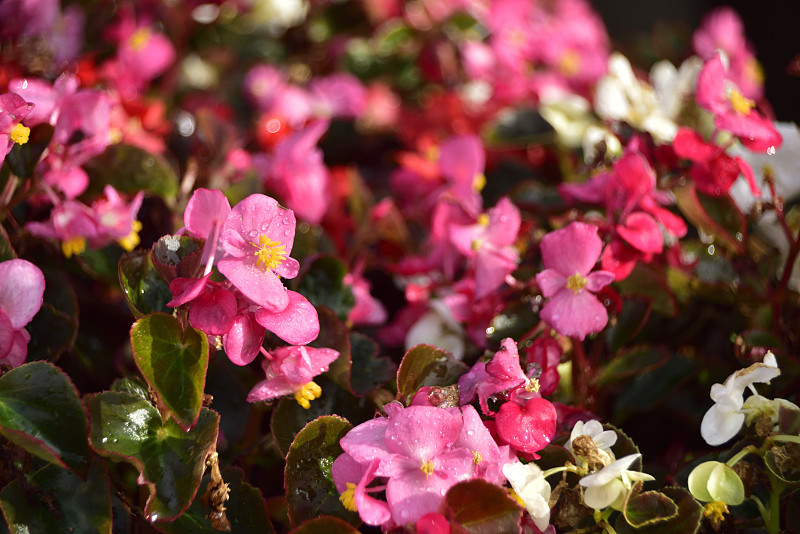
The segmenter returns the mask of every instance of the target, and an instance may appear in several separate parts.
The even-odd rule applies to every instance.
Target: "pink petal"
[[[32,263],[22,259],[13,259],[0,263],[0,309],[4,310],[13,328],[19,330],[29,323],[38,312],[42,305],[45,286],[45,280],[41,270]]]
[[[698,75],[696,87],[696,100],[700,106],[716,114],[723,112],[727,109],[724,84],[725,78],[725,69],[719,54],[715,54],[713,58],[706,62]]]
[[[229,254],[239,257],[248,254],[252,255],[256,248],[241,250],[244,246],[252,242],[258,243],[258,235],[265,235],[270,239],[283,245],[286,256],[290,254],[294,240],[296,221],[292,211],[280,207],[275,199],[261,194],[254,194],[247,197],[236,205],[226,217],[221,238],[223,246]]]
[[[377,458],[380,459],[385,457],[390,453],[385,442],[385,437],[386,431],[389,425],[389,419],[385,418],[378,418],[363,423],[355,427],[346,434],[340,441],[340,445],[345,452],[350,455],[353,459],[361,464],[366,464]]]
[[[282,311],[272,312],[267,309],[259,309],[255,315],[256,321],[265,328],[274,333],[288,343],[295,345],[307,344],[317,338],[320,328],[318,315],[314,306],[302,295],[293,291],[288,291],[288,304]]]
[[[680,127],[673,142],[673,147],[677,156],[696,162],[702,162],[710,160],[719,151],[717,147],[704,141],[700,134],[689,128],[685,127]]]
[[[380,525],[387,522],[391,519],[391,512],[387,503],[369,496],[366,491],[366,486],[374,479],[379,460],[375,459],[369,465],[363,474],[358,483],[354,494],[355,504],[360,516],[365,523],[372,525]]]
[[[595,293],[601,289],[614,281],[614,273],[608,271],[598,270],[589,274],[585,288],[585,290]]]
[[[567,281],[567,276],[553,269],[546,269],[536,275],[536,281],[542,291],[543,296],[546,298],[552,297],[557,291],[566,287]]]
[[[551,232],[543,237],[541,244],[541,249],[543,264],[546,269],[554,269],[567,277],[577,273],[585,276],[596,263],[602,250],[603,245],[598,235],[598,230],[596,226],[580,222],[573,222],[565,228]]]
[[[0,307],[0,360],[6,357],[13,347],[15,334],[16,331],[12,325],[8,316]]]
[[[231,292],[219,287],[210,291],[203,292],[192,302],[189,312],[189,320],[192,326],[211,335],[221,335],[226,334],[233,324],[237,309],[237,301]]]
[[[361,479],[365,471],[364,466],[353,458],[348,453],[343,453],[336,458],[333,463],[331,469],[331,473],[335,487],[340,494],[347,490],[347,483],[357,484]]]
[[[433,458],[443,453],[457,438],[462,424],[460,414],[454,414],[447,410],[428,406],[410,406],[391,420],[385,436],[386,444],[390,451],[421,461]]]
[[[276,274],[271,271],[256,265],[256,259],[253,255],[242,259],[236,258],[226,258],[219,261],[217,265],[220,272],[239,290],[248,298],[256,304],[273,313],[283,311],[289,304],[289,296],[287,290]]]
[[[560,291],[549,301],[545,304],[540,313],[540,317],[562,335],[584,339],[587,334],[598,332],[604,328],[608,321],[607,310],[593,294],[585,290],[579,291],[576,295],[572,290],[564,288]]]
[[[200,188],[195,191],[187,204],[184,215],[184,223],[187,230],[197,236],[204,238],[208,238],[215,222],[223,223],[231,210],[229,201],[221,191]]]
[[[174,298],[165,305],[171,307],[178,307],[197,298],[205,289],[207,281],[210,279],[211,273],[199,278],[177,278],[170,283],[170,291]]]
[[[734,158],[741,174],[744,176],[754,197],[759,198],[761,197],[761,191],[756,182],[752,168],[745,160],[738,156]]]
[[[636,249],[646,253],[660,253],[663,248],[663,237],[660,229],[657,223],[650,215],[643,212],[634,212],[625,219],[624,224],[618,225],[616,229],[618,234],[627,242]]]
[[[507,275],[514,271],[519,260],[517,250],[509,246],[500,248],[490,243],[485,243],[477,253],[475,261],[475,281],[474,296],[476,300],[487,296],[502,285]]]
[[[242,366],[246,365],[252,362],[260,352],[261,347],[263,343],[265,334],[265,329],[256,323],[253,314],[244,314],[236,317],[227,333],[223,338],[223,345],[226,353],[229,358],[234,364]]]
[[[4,358],[0,358],[0,364],[16,367],[23,364],[27,357],[27,349],[30,338],[29,334],[24,329],[20,329],[15,332],[12,346],[10,351],[6,354]]]
[[[510,338],[505,338],[502,342],[501,348],[497,351],[493,357],[486,365],[486,371],[494,380],[505,382],[516,382],[516,385],[527,380],[527,378],[520,366],[518,347],[515,341]]]
[[[467,185],[471,187],[476,176],[483,172],[485,163],[484,149],[480,138],[474,135],[465,135],[450,138],[440,145],[440,154],[439,165],[441,173],[444,177],[452,181]]]
[[[298,389],[295,384],[290,381],[284,376],[278,376],[259,382],[249,393],[247,397],[247,401],[252,403],[256,402],[269,400],[293,393]]]
[[[515,241],[521,225],[521,219],[519,210],[507,197],[503,197],[489,212],[490,221],[488,226],[486,239],[490,242],[498,246],[503,246],[512,245]]]
[[[553,404],[542,398],[529,399],[523,407],[514,402],[507,402],[500,407],[496,418],[497,430],[499,437],[516,449],[530,454],[540,450],[550,443],[556,431],[557,414]]]

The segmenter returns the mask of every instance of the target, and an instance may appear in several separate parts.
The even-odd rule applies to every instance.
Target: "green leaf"
[[[649,371],[636,375],[620,393],[614,404],[614,415],[611,419],[617,422],[621,423],[633,413],[646,410],[659,403],[677,387],[681,382],[692,374],[696,368],[696,363],[688,359],[677,356],[671,356],[665,364]]]
[[[643,481],[637,481],[626,496],[622,506],[622,512],[628,524],[638,529],[646,526],[650,526],[673,518],[678,515],[678,509],[675,503],[667,496],[662,493],[655,491],[641,492]]]
[[[331,415],[335,414],[346,418],[350,422],[358,424],[372,418],[374,414],[374,407],[365,399],[356,398],[331,380],[323,376],[314,379],[322,389],[322,396],[310,403],[310,409],[304,409],[292,398],[282,398],[273,409],[270,426],[272,435],[279,450],[284,457],[288,454],[292,442],[297,434],[301,430],[310,422],[323,415]]]
[[[231,525],[231,534],[266,534],[275,533],[272,528],[264,499],[260,491],[246,482],[243,471],[237,468],[229,468],[221,471],[222,477],[225,483],[229,485],[230,492],[229,497],[225,504],[227,518]],[[166,534],[219,534],[219,531],[214,529],[206,516],[208,512],[201,502],[200,496],[205,490],[210,479],[208,473],[203,478],[198,495],[187,510],[173,522],[158,522],[154,525],[157,530]]]
[[[618,353],[609,363],[602,367],[598,374],[596,381],[597,386],[601,387],[656,369],[668,361],[668,353],[662,348],[640,345],[623,352]]]
[[[0,495],[0,506],[13,533],[61,534],[65,532],[84,533],[101,533],[112,534],[111,497],[103,460],[95,459],[90,467],[85,481],[71,472],[54,465],[48,465],[31,476],[27,483],[17,480],[5,487]]]
[[[6,261],[18,258],[11,244],[7,234],[4,228],[0,224],[0,262]]]
[[[506,307],[492,319],[490,325],[487,329],[487,339],[491,347],[499,347],[503,339],[510,337],[514,339],[518,339],[531,330],[539,323],[538,314],[534,312],[530,302],[523,300],[518,300],[510,304]]]
[[[119,281],[127,303],[135,318],[151,313],[158,312],[168,313],[172,310],[165,305],[173,299],[168,286],[159,274],[152,263],[149,251],[140,249],[125,254],[120,258],[118,269]]]
[[[330,516],[321,516],[307,521],[298,527],[290,531],[290,534],[358,534],[359,531],[346,522],[338,518]]]
[[[317,338],[309,344],[316,348],[330,348],[339,352],[340,356],[330,366],[326,374],[339,385],[346,390],[352,392],[350,381],[352,364],[349,330],[345,324],[339,319],[334,311],[324,306],[317,308],[320,325],[320,332]]]
[[[785,442],[777,442],[766,454],[764,458],[765,464],[771,473],[779,479],[786,485],[792,487],[800,486],[800,445],[795,443]]]
[[[201,409],[207,369],[209,348],[207,339],[204,333],[189,326],[183,331],[178,320],[169,315],[157,313],[140,317],[131,329],[131,342],[134,358],[142,374],[181,427],[188,430],[195,424]]]
[[[160,196],[169,202],[178,192],[178,178],[174,170],[162,156],[150,153],[140,148],[123,144],[111,145],[101,154],[89,161],[84,167],[89,177],[89,187],[83,196],[90,197],[98,196],[102,191],[105,185],[112,185],[117,191],[134,194],[144,190]]]
[[[147,384],[137,377],[127,377],[116,380],[111,387],[111,391],[127,393],[145,401],[150,402],[150,399]]]
[[[461,362],[454,359],[450,353],[434,346],[422,344],[411,348],[403,357],[397,373],[398,396],[408,404],[419,389],[425,386],[446,386],[454,383],[462,375],[468,371],[467,366]]]
[[[452,524],[460,527],[459,531],[468,533],[481,534],[488,534],[502,532],[518,532],[523,509],[510,498],[504,489],[488,482],[478,479],[473,479],[456,484],[449,489],[442,504],[443,514]]]
[[[333,515],[357,526],[361,522],[357,513],[347,511],[339,500],[339,494],[332,480],[331,469],[334,460],[343,452],[338,442],[353,427],[346,419],[336,416],[323,416],[306,425],[297,435],[291,445],[286,461],[284,486],[286,490],[286,499],[291,523],[295,526],[320,515]]]
[[[85,273],[94,278],[100,279],[110,284],[117,284],[119,279],[118,270],[118,266],[124,250],[117,245],[113,244],[99,249],[88,248],[79,255],[73,257]]]
[[[77,339],[78,327],[78,308],[76,296],[66,276],[61,272],[46,271],[45,275],[47,283],[45,289],[42,306],[40,310],[26,328],[31,337],[28,347],[28,360],[45,360],[54,361],[60,357],[64,352],[72,350]]]
[[[66,374],[54,365],[46,362],[30,362],[11,370],[0,378],[0,431],[7,439],[40,458],[63,467],[67,467],[82,475],[86,473],[89,451],[87,441],[88,427],[87,418],[78,396],[78,392]]]
[[[676,198],[676,204],[683,214],[696,226],[706,233],[713,236],[731,250],[740,254],[744,252],[743,242],[746,231],[746,221],[740,210],[729,196],[719,197],[713,197],[697,191],[692,183],[683,186],[674,188],[673,192]]]
[[[150,491],[144,511],[150,520],[176,518],[190,505],[198,489],[204,469],[206,457],[218,434],[219,416],[211,410],[203,409],[194,428],[186,433],[172,418],[163,423],[159,412],[150,403],[127,393],[117,392],[104,392],[90,396],[88,402],[91,418],[90,442],[93,449],[101,455],[124,460],[134,465],[140,472],[140,483],[145,484]]]
[[[333,310],[341,321],[345,321],[356,301],[351,286],[342,282],[347,272],[347,268],[344,262],[333,256],[323,255],[314,260],[309,269],[302,277],[299,282],[298,291],[304,296],[316,307],[325,306]]]
[[[370,338],[357,332],[350,332],[351,358],[351,375],[350,380],[353,393],[359,396],[365,395],[393,378],[396,372],[396,366],[390,359],[378,356],[380,348],[377,343]]]
[[[44,150],[48,147],[54,132],[54,127],[46,123],[42,123],[31,128],[28,142],[22,145],[15,144],[5,159],[13,173],[22,179],[26,179],[32,176]]]
[[[652,308],[652,302],[650,299],[638,297],[629,297],[623,303],[622,310],[618,316],[615,324],[606,329],[606,339],[610,347],[612,353],[616,353],[636,336],[649,318]]]
[[[703,507],[683,488],[667,487],[662,489],[660,493],[677,505],[678,511],[676,515],[668,519],[637,528],[630,525],[623,515],[619,516],[614,524],[614,528],[618,534],[695,534],[700,527]]]
[[[667,317],[675,317],[678,312],[677,302],[665,280],[665,276],[657,272],[652,268],[639,263],[627,278],[616,283],[623,297],[644,297],[652,301],[652,309],[657,312]]]

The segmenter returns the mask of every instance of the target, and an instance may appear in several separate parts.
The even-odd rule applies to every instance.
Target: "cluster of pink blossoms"
[[[296,222],[293,211],[280,207],[273,198],[259,194],[250,195],[232,208],[223,194],[218,190],[197,189],[192,196],[184,213],[185,233],[206,240],[200,265],[205,265],[205,273],[200,278],[177,277],[169,283],[174,299],[167,304],[172,307],[187,306],[190,325],[212,336],[219,336],[228,358],[237,365],[248,365],[261,353],[267,356],[263,366],[268,379],[255,387],[247,399],[252,402],[274,398],[293,393],[302,406],[309,408],[309,400],[320,397],[321,391],[311,379],[326,370],[339,354],[332,349],[317,349],[301,346],[316,339],[320,328],[317,312],[313,305],[299,293],[286,289],[280,278],[293,279],[299,272],[299,262],[290,256],[294,240]],[[262,348],[267,330],[294,346],[278,348],[270,354]],[[227,280],[220,282],[210,280],[214,265]]]

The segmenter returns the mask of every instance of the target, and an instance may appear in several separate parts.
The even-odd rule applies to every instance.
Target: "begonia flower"
[[[30,129],[22,124],[22,122],[34,107],[32,103],[27,102],[23,97],[15,93],[5,93],[0,96],[0,165],[2,165],[6,156],[11,150],[15,144],[24,144],[28,142],[30,133]]]
[[[363,277],[360,267],[346,274],[342,283],[349,285],[353,292],[355,303],[348,315],[348,321],[354,325],[379,325],[384,323],[388,316],[388,312],[381,302],[373,297],[370,293],[371,285],[369,281]]]
[[[463,422],[458,439],[453,445],[454,448],[465,447],[473,453],[473,478],[481,478],[491,483],[501,485],[504,481],[503,470],[508,463],[516,461],[516,457],[508,445],[498,445],[479,415],[475,408],[470,405],[461,406],[462,418]]]
[[[512,395],[512,399],[500,406],[495,419],[497,434],[501,440],[516,450],[538,457],[535,453],[548,445],[555,435],[557,428],[557,412],[553,404],[549,401],[540,397],[524,398],[528,395]],[[524,389],[520,387],[520,391],[527,393]]]
[[[541,318],[563,335],[575,337],[581,340],[588,334],[601,331],[606,325],[609,317],[603,304],[592,294],[614,281],[614,274],[602,270],[591,272],[600,256],[603,245],[597,234],[598,227],[584,223],[574,222],[564,228],[547,234],[541,241],[542,258],[545,270],[536,275],[536,280],[542,290],[543,297],[552,297],[543,307],[540,313]]]
[[[550,511],[549,501],[552,489],[544,477],[541,469],[533,462],[524,464],[519,461],[503,465],[503,473],[513,488],[515,496],[520,500],[539,530],[544,531],[548,527],[550,519]]]
[[[728,79],[726,67],[720,54],[716,55],[706,62],[698,75],[696,97],[698,104],[703,108],[713,113],[716,127],[729,132],[738,137],[742,144],[754,151],[765,151],[779,147],[783,139],[770,120],[755,110],[755,102],[742,95],[738,88]]]
[[[289,256],[293,245],[296,221],[292,211],[280,207],[277,201],[265,195],[255,194],[249,196],[237,204],[226,217],[220,239],[227,256],[218,262],[218,269],[234,286],[255,303],[272,312],[282,312],[289,304],[289,294],[278,276],[291,279],[299,273],[299,263]]]
[[[368,524],[378,526],[391,521],[391,512],[387,503],[368,495],[368,486],[375,478],[375,473],[380,462],[377,458],[370,461],[366,468],[345,453],[336,458],[332,466],[331,473],[336,487],[340,494],[340,500],[348,511],[358,512],[362,520]],[[386,488],[382,486],[374,489],[379,491]]]
[[[201,261],[201,265],[206,265],[205,274],[210,273],[215,259],[221,258],[224,253],[220,239],[223,224],[231,210],[230,203],[221,191],[199,188],[193,192],[184,212],[184,224],[187,231],[191,234],[206,240]]]
[[[586,467],[589,459],[584,457],[577,451],[573,448],[573,442],[581,436],[585,436],[591,439],[594,446],[593,456],[592,461],[600,460],[603,465],[608,465],[616,459],[611,447],[617,442],[617,435],[614,431],[608,430],[604,430],[602,424],[596,420],[591,420],[587,422],[579,421],[574,425],[569,439],[564,446],[568,450],[575,456],[582,466]]]
[[[34,221],[26,224],[26,229],[36,236],[60,241],[63,254],[68,258],[75,254],[80,254],[85,251],[88,239],[95,240],[98,234],[97,222],[94,217],[92,211],[85,205],[77,201],[67,200],[56,206],[52,209],[49,219],[45,222]]]
[[[93,202],[91,207],[97,226],[97,235],[89,239],[90,245],[96,248],[101,247],[112,241],[116,241],[127,251],[131,251],[141,242],[138,233],[143,225],[136,219],[144,197],[144,192],[140,191],[128,202],[120,196],[118,192],[108,184],[104,189],[104,196]]]
[[[475,271],[475,298],[480,299],[498,288],[509,274],[515,269],[519,261],[519,254],[513,245],[521,224],[519,209],[507,198],[503,198],[489,212],[478,217],[477,223],[467,226],[453,225],[450,230],[451,240],[459,252],[471,260]]]
[[[520,367],[519,354],[516,342],[510,338],[504,338],[500,348],[488,363],[480,362],[476,363],[469,372],[459,378],[460,401],[462,405],[472,402],[477,394],[482,411],[487,415],[494,415],[488,406],[488,400],[491,395],[530,383],[529,379]]]
[[[638,471],[627,470],[641,456],[638,452],[616,460],[599,471],[581,478],[579,484],[584,487],[583,500],[586,505],[596,510],[603,510],[609,506],[620,511],[625,496],[635,482],[655,480],[651,475]]]
[[[757,395],[753,383],[768,383],[780,374],[776,357],[769,351],[765,356],[763,362],[758,362],[735,372],[728,377],[723,384],[713,384],[709,395],[715,403],[706,413],[701,423],[701,435],[708,444],[714,446],[723,444],[732,438],[740,431],[746,420],[746,416],[743,410],[744,400],[743,396],[745,389],[749,388]]]
[[[560,378],[558,371],[558,366],[564,350],[557,340],[549,336],[543,336],[534,340],[531,346],[525,349],[527,363],[538,367],[539,371],[538,375],[533,375],[537,378],[539,385],[539,394],[544,397],[548,396],[556,390],[558,386]]]
[[[45,286],[45,279],[40,269],[29,261],[21,259],[12,259],[0,263],[0,365],[7,365],[15,368],[25,362],[27,355],[27,345],[30,340],[30,336],[24,327],[29,323],[38,312],[42,305]]]
[[[320,386],[313,381],[314,377],[326,371],[331,363],[339,357],[339,352],[328,348],[315,348],[304,346],[277,347],[272,352],[272,356],[264,361],[262,366],[266,375],[265,379],[254,386],[247,396],[247,402],[255,402],[264,401],[292,394],[297,402],[305,409],[310,408],[310,401],[320,397],[322,392]]]

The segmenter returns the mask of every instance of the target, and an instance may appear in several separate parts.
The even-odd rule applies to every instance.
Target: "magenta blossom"
[[[263,366],[267,378],[259,383],[250,391],[247,398],[248,402],[255,402],[268,400],[292,394],[299,404],[306,409],[310,408],[310,401],[321,396],[321,387],[313,381],[314,377],[326,371],[331,363],[339,357],[339,352],[328,348],[319,349],[303,346],[291,346],[276,348],[272,354],[272,358],[264,361]]]
[[[271,312],[282,312],[289,304],[289,294],[278,276],[291,279],[299,273],[299,263],[289,256],[293,244],[296,221],[292,211],[280,207],[275,199],[262,194],[253,194],[236,205],[226,217],[221,236],[222,245],[228,256],[219,261],[218,268],[227,279],[249,299]]]
[[[541,310],[540,317],[561,334],[583,340],[587,334],[598,332],[606,326],[608,319],[607,311],[601,302],[593,294],[614,280],[614,274],[605,270],[590,272],[598,260],[602,251],[603,245],[597,234],[598,230],[596,226],[573,221],[568,227],[547,234],[542,240],[541,245],[542,257],[545,270],[536,275],[536,280],[542,290],[543,297],[552,297]]]
[[[477,394],[481,408],[484,414],[489,415],[495,414],[488,407],[488,398],[497,393],[528,384],[529,380],[520,366],[518,347],[512,338],[505,338],[500,349],[488,363],[477,362],[469,372],[461,376],[459,380],[460,398],[460,403],[464,405],[472,402]]]
[[[27,345],[30,340],[30,336],[24,328],[38,312],[42,305],[45,286],[45,279],[40,269],[33,264],[23,259],[13,259],[0,263],[0,365],[7,365],[14,367],[21,365],[27,357]]]
[[[205,274],[211,273],[215,258],[221,257],[224,253],[220,241],[222,226],[231,210],[230,203],[221,191],[201,188],[195,190],[186,207],[184,214],[184,224],[187,231],[191,234],[206,240],[201,261],[201,265],[206,265]]]
[[[25,126],[21,123],[33,108],[33,104],[28,102],[16,93],[7,93],[0,95],[0,165],[2,165],[6,155],[9,153],[15,144],[26,144],[29,138],[30,129]]]

